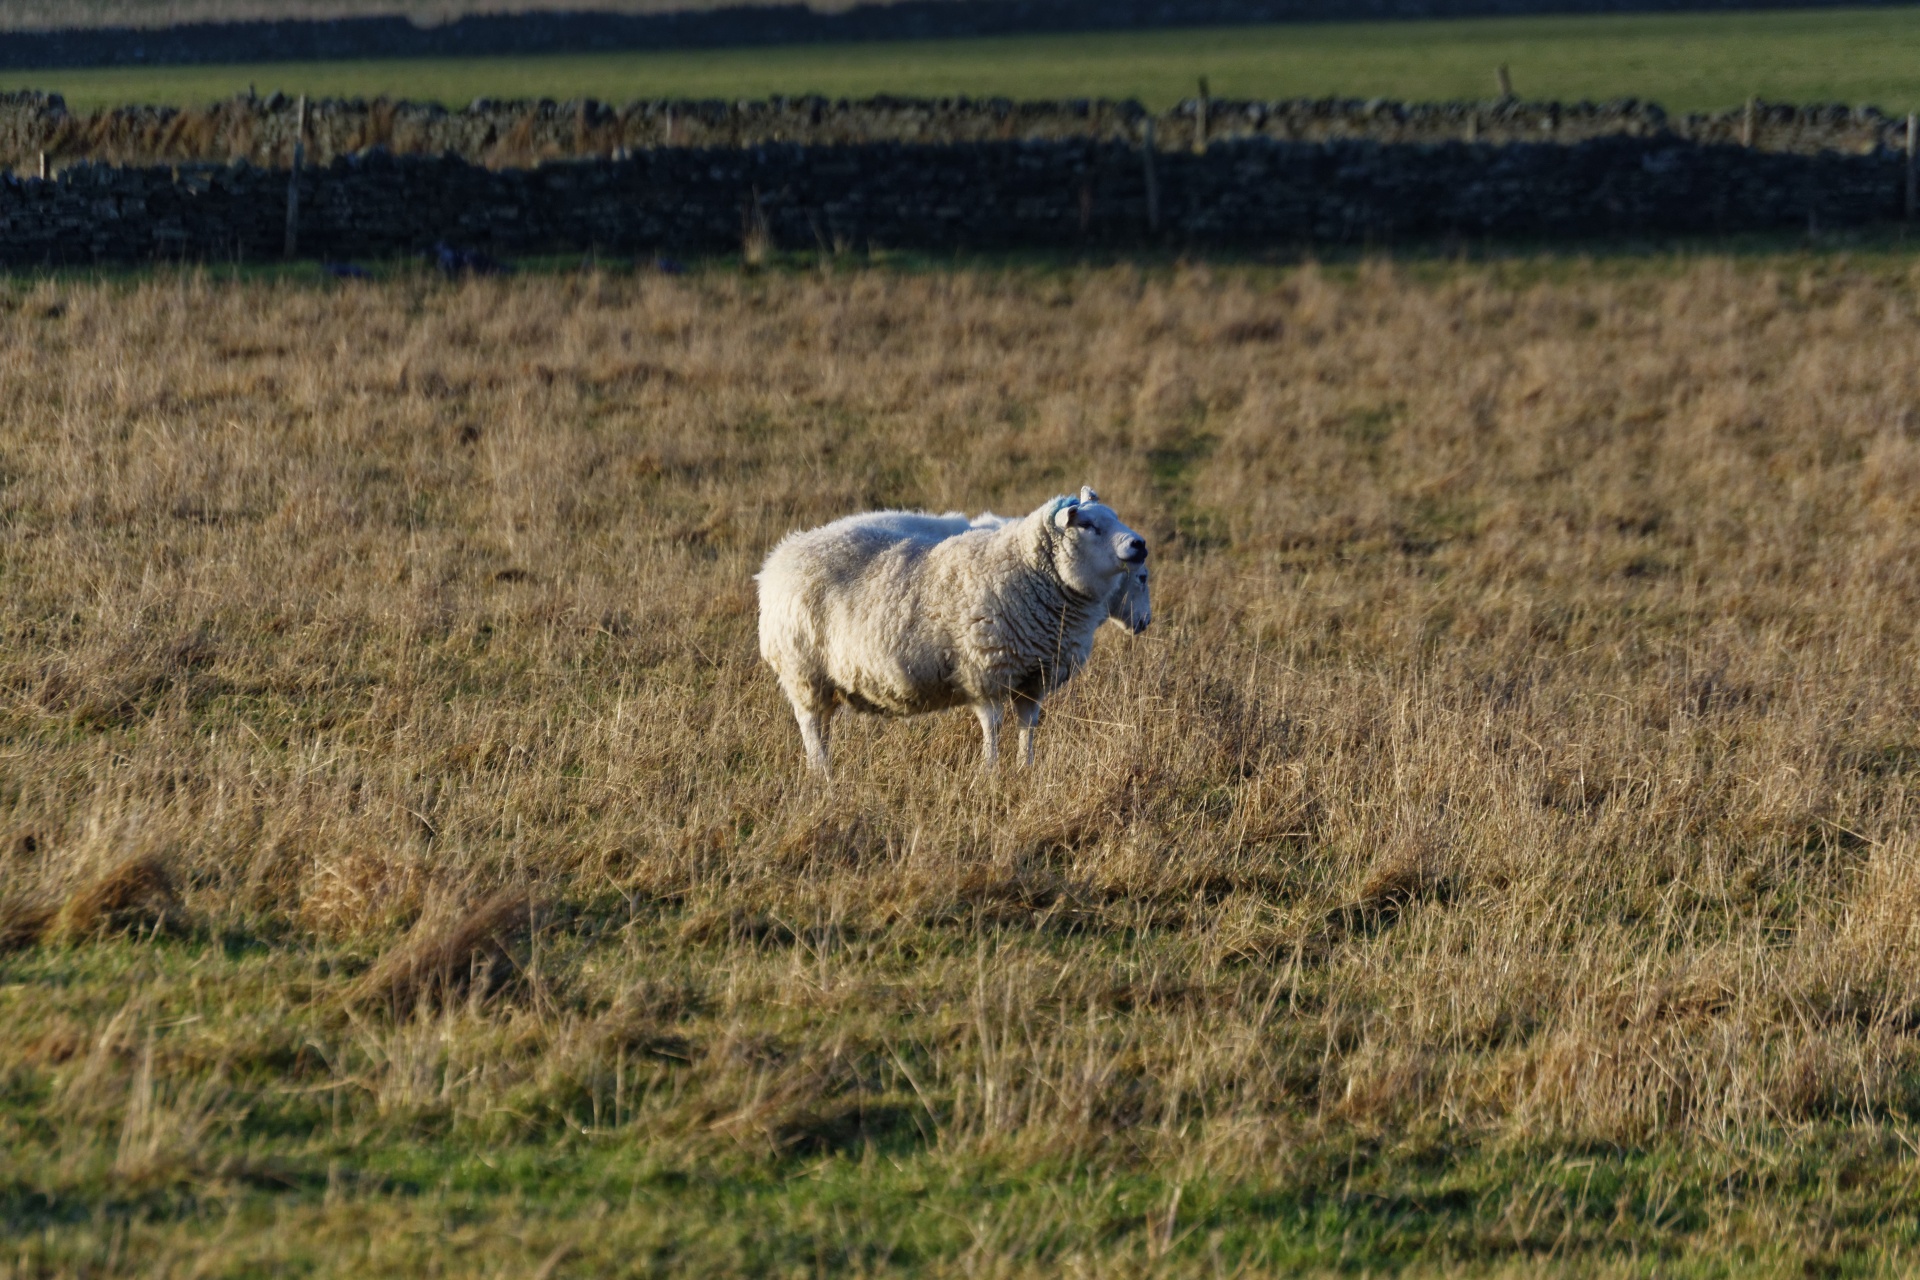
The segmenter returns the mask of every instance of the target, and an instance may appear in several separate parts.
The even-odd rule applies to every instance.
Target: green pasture
[[[1917,1243],[1907,1124],[1869,1120],[1630,1148],[1539,1142],[1481,1143],[1444,1128],[1387,1136],[1313,1127],[1273,1172],[1166,1170],[1068,1152],[951,1150],[911,1092],[858,1116],[816,1117],[789,1150],[767,1151],[672,1119],[687,1068],[669,1048],[636,1053],[622,1111],[613,1080],[557,1069],[478,1121],[437,1096],[394,1108],[328,1071],[386,1037],[429,1043],[493,1034],[502,1062],[528,1053],[475,1010],[453,1010],[409,1029],[343,1024],[330,1002],[365,961],[351,950],[233,937],[47,949],[0,965],[0,1013],[24,1045],[56,1045],[79,1024],[100,1025],[138,989],[147,1056],[174,1074],[218,1063],[216,1084],[195,1092],[116,1078],[94,1098],[53,1088],[46,1070],[16,1070],[0,1090],[0,1276],[497,1276],[954,1277],[1492,1276],[1725,1277],[1910,1275]],[[637,950],[635,972],[670,973],[689,959],[676,912],[619,920],[579,916],[572,928]],[[820,1013],[768,1008],[756,1036],[819,1034]],[[899,944],[919,962],[970,946],[928,930]],[[128,1126],[158,1138],[150,1155],[129,1157]],[[1098,942],[1064,943],[1089,963],[1103,962]],[[992,944],[1019,949],[1053,946],[1044,935]],[[565,956],[580,938],[554,938]],[[697,1020],[688,1034],[719,1034]]]
[[[139,102],[196,105],[246,91],[435,100],[455,107],[482,96],[622,101],[645,97],[746,98],[813,92],[835,97],[877,94],[1133,97],[1162,106],[1192,93],[1201,75],[1219,96],[1261,98],[1338,95],[1428,100],[1491,97],[1498,65],[1510,65],[1516,93],[1532,98],[1648,98],[1680,111],[1728,108],[1755,94],[1777,101],[1873,103],[1893,111],[1920,108],[1920,7],[1725,14],[1641,15],[1298,25],[679,52],[14,72],[0,74],[0,89],[39,88],[60,92],[78,109]]]

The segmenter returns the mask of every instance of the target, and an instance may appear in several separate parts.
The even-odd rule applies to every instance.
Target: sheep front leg
[[[1003,715],[1003,708],[997,703],[976,704],[973,708],[981,726],[983,738],[983,755],[982,768],[991,771],[997,763],[998,749],[998,737]]]
[[[1023,767],[1031,767],[1034,760],[1034,746],[1037,726],[1042,714],[1041,704],[1037,700],[1020,702],[1016,708],[1016,715],[1019,725],[1018,737]]]
[[[829,739],[831,719],[837,707],[831,695],[822,696],[819,691],[802,686],[789,685],[787,692],[801,734],[808,769],[822,777],[830,775]]]

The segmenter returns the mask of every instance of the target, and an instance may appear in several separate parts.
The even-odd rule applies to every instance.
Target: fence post
[[[1502,63],[1497,67],[1496,78],[1499,95],[1502,100],[1510,100],[1514,98],[1514,94],[1508,64]]]
[[[1910,222],[1920,208],[1920,175],[1916,171],[1916,156],[1920,149],[1920,115],[1910,112],[1907,117],[1904,149],[1905,165],[1905,216]]]
[[[1156,144],[1154,119],[1148,115],[1144,129],[1143,161],[1145,181],[1148,225],[1150,232],[1157,233],[1160,227],[1160,206],[1155,154]]]
[[[1207,78],[1203,76],[1198,80],[1198,94],[1193,151],[1197,154],[1203,154],[1207,150],[1210,103],[1210,90]]]
[[[307,113],[306,98],[303,93],[298,100],[296,126],[296,134],[289,177],[284,249],[284,256],[290,259],[295,256],[297,248],[299,191],[298,187],[300,171],[304,162],[304,141]]]
[[[49,165],[46,150],[40,150],[38,157],[38,178],[44,182],[49,176]]]
[[[1743,112],[1741,132],[1741,144],[1743,148],[1751,148],[1754,144],[1757,113],[1757,97],[1751,95],[1747,100]]]

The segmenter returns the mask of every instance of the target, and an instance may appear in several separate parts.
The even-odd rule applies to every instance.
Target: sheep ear
[[[1094,503],[1098,501],[1098,494],[1089,486],[1083,485],[1079,491],[1079,501],[1082,503]]]
[[[1058,528],[1064,530],[1076,527],[1092,527],[1092,522],[1084,514],[1080,505],[1075,502],[1061,508],[1054,516],[1054,522]]]

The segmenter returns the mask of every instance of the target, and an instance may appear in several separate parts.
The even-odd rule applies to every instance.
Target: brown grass
[[[508,888],[469,908],[419,922],[408,937],[380,958],[349,995],[350,1004],[380,1006],[401,1017],[424,1005],[442,1005],[462,995],[491,996],[506,986],[525,965],[526,957],[514,954],[533,926],[533,905],[526,891]]]
[[[38,945],[47,934],[58,913],[57,908],[40,903],[10,902],[0,906],[0,952],[25,949]]]
[[[147,854],[130,859],[72,893],[49,925],[49,936],[55,940],[80,941],[110,933],[149,932],[163,928],[180,910],[173,881],[164,864],[157,858]]]
[[[310,999],[365,992],[418,1016],[317,1031],[336,1123],[484,1125],[511,1111],[674,1151],[836,1160],[904,1131],[942,1154],[1200,1179],[1311,1179],[1326,1135],[1569,1151],[1676,1142],[1724,1152],[1769,1133],[1904,1134],[1920,1076],[1920,730],[1920,386],[1915,279],[1905,266],[1698,261],[1658,270],[1222,270],[598,276],[314,287],[165,274],[133,283],[17,282],[0,310],[0,634],[1,829],[37,833],[0,851],[10,898],[64,902],[73,933],[163,895],[71,890],[124,858],[165,858],[183,912],[298,954],[384,955],[366,975],[300,976]],[[1139,640],[1103,635],[1090,669],[1049,709],[1035,770],[982,777],[967,718],[843,722],[833,783],[809,781],[789,714],[755,652],[752,571],[782,532],[874,505],[1017,512],[1087,481],[1153,541],[1156,626]],[[215,1087],[217,1004],[138,1067],[128,1047],[17,1068],[131,1081],[198,1133]],[[534,1001],[424,1000],[519,952],[532,895],[559,913]],[[1714,1240],[1772,1248],[1790,1228],[1739,1215],[1733,1194],[1699,1209]],[[59,1006],[90,1043],[112,1007]],[[450,925],[433,904],[502,894]]]
[[[160,859],[150,856],[136,856],[73,889],[62,902],[49,902],[43,896],[0,902],[0,952],[29,948],[44,942],[80,942],[112,934],[157,932],[169,926],[181,926],[179,901],[172,878]],[[37,847],[28,843],[27,852]]]

